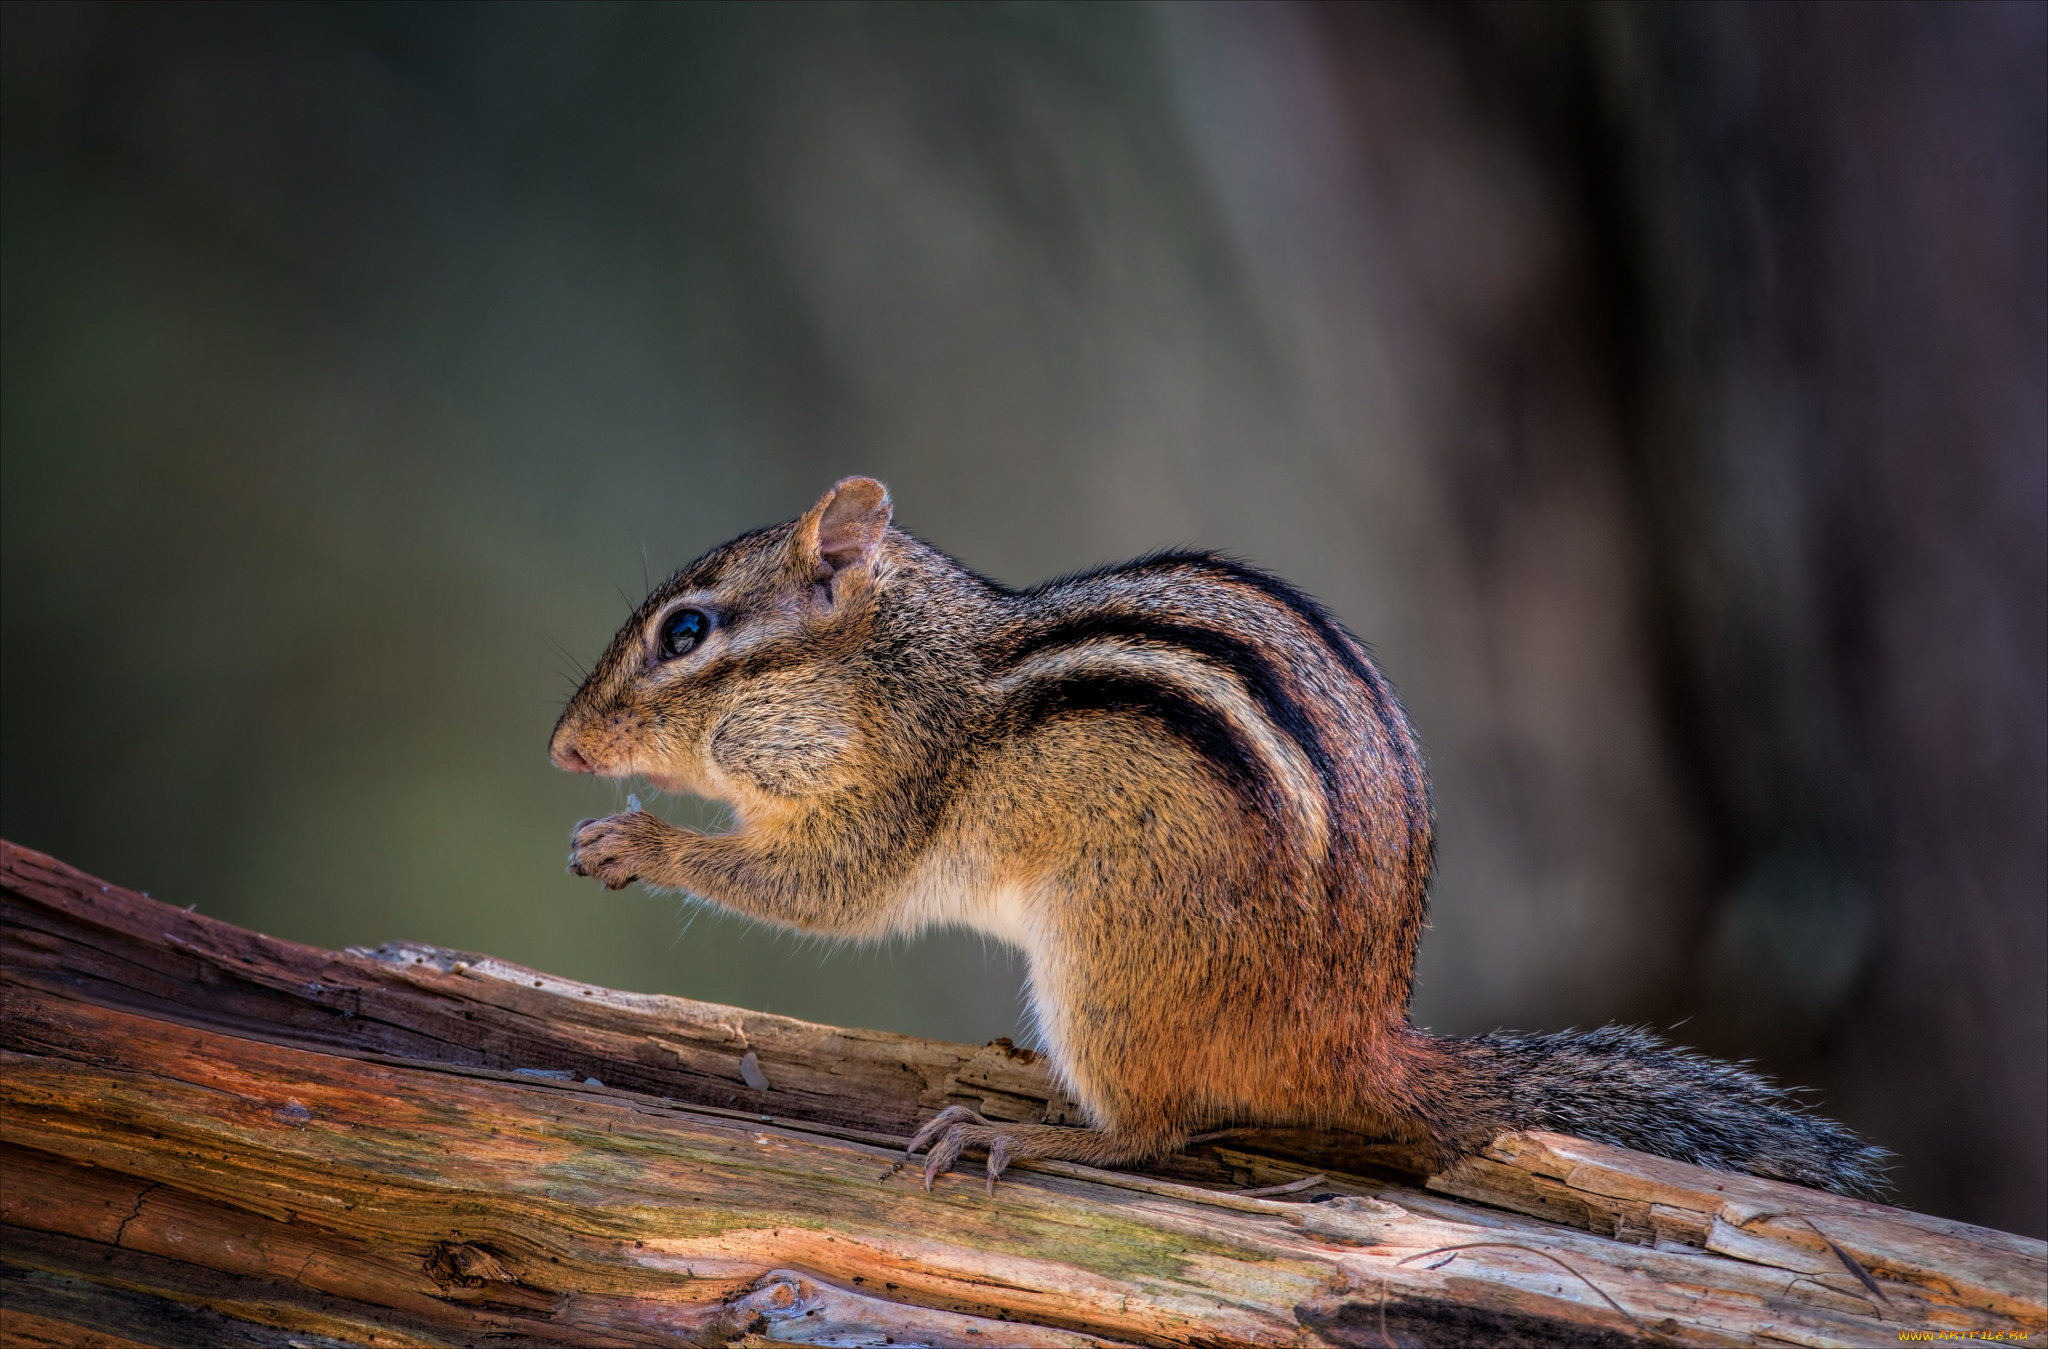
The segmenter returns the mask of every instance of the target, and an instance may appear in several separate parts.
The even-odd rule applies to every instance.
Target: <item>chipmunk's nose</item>
[[[565,741],[553,747],[551,751],[551,758],[557,766],[567,771],[582,773],[595,773],[595,769],[573,745]]]

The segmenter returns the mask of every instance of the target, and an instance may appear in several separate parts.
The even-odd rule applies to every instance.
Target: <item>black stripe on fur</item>
[[[1151,555],[1094,574],[1137,575],[1192,571],[1240,584],[1256,590],[1289,609],[1365,687],[1392,751],[1399,761],[1404,787],[1409,798],[1426,811],[1427,794],[1420,768],[1403,749],[1410,739],[1405,720],[1383,677],[1363,655],[1363,646],[1316,600],[1283,579],[1222,554],[1207,552],[1177,552]]]
[[[1100,641],[1116,643],[1139,642],[1184,651],[1233,675],[1274,726],[1292,740],[1315,770],[1326,792],[1326,812],[1335,815],[1338,772],[1311,717],[1256,647],[1219,630],[1172,622],[1142,614],[1108,611],[1069,618],[1028,635],[1004,653],[1004,668],[1012,668],[1044,652],[1082,647]]]
[[[1228,718],[1167,683],[1127,675],[1076,673],[1029,681],[1014,693],[1005,709],[1012,732],[1023,731],[1051,717],[1078,714],[1134,714],[1150,717],[1207,760],[1234,792],[1255,810],[1277,810],[1284,800],[1267,777],[1265,766]]]

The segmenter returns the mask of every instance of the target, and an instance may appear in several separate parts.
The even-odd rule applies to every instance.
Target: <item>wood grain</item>
[[[1789,1186],[1701,1170],[1554,1135],[1513,1135],[1426,1186],[1401,1184],[1402,1154],[1360,1139],[1242,1134],[1142,1176],[1052,1163],[1014,1170],[990,1197],[977,1176],[947,1176],[929,1194],[894,1160],[922,1115],[957,1100],[1005,1118],[1055,1118],[1071,1112],[1032,1053],[832,1028],[710,1004],[601,990],[484,958],[412,946],[335,953],[278,941],[149,901],[13,845],[0,845],[0,1148],[0,1344],[925,1344],[952,1345],[1878,1343],[1915,1330],[2044,1334],[2044,1244]],[[1314,1169],[1326,1180],[1279,1197],[1236,1192],[1305,1178]]]

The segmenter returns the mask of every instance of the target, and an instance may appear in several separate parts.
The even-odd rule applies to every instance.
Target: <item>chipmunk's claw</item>
[[[1011,1159],[1014,1148],[1013,1136],[998,1131],[988,1142],[988,1154],[986,1166],[987,1192],[990,1197],[994,1196],[997,1181]]]
[[[961,1124],[989,1125],[990,1121],[968,1107],[953,1104],[941,1110],[919,1130],[910,1142],[905,1153],[906,1160],[930,1144],[933,1140],[953,1126]]]
[[[628,812],[620,815],[580,821],[574,832],[568,870],[572,874],[599,879],[608,890],[619,890],[638,878],[641,854],[638,850],[645,820],[653,819],[640,812]]]
[[[986,1137],[976,1137],[991,1132],[995,1127],[984,1117],[964,1106],[952,1105],[942,1110],[923,1126],[909,1143],[905,1153],[906,1162],[920,1150],[929,1150],[923,1177],[925,1190],[931,1191],[938,1176],[950,1170],[965,1148],[976,1143],[986,1143]],[[990,1176],[991,1194],[994,1177]]]
[[[951,1169],[965,1145],[966,1140],[960,1136],[960,1130],[949,1130],[931,1148],[928,1160],[923,1172],[923,1186],[928,1193],[932,1191],[937,1177]]]
[[[1012,1132],[964,1106],[954,1105],[942,1110],[922,1127],[906,1149],[905,1162],[921,1150],[928,1150],[923,1179],[925,1190],[931,1191],[937,1178],[952,1169],[965,1149],[973,1146],[987,1149],[986,1186],[988,1196],[993,1197],[998,1179],[1013,1159],[1020,1143]]]

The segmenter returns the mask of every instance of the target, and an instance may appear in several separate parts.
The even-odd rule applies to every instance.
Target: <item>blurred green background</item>
[[[1821,1088],[1824,1107],[1899,1150],[1906,1201],[2025,1232],[2048,1230],[2048,710],[2043,184],[2048,118],[2041,7],[834,5],[9,6],[5,8],[4,256],[0,256],[0,675],[6,836],[203,913],[329,947],[405,938],[474,949],[591,981],[954,1039],[1020,1034],[1020,961],[961,933],[858,949],[819,944],[562,874],[571,824],[622,807],[626,789],[554,772],[544,745],[562,701],[649,582],[744,528],[793,516],[847,472],[888,480],[903,526],[1014,584],[1171,544],[1222,546],[1304,584],[1377,647],[1432,753],[1442,858],[1415,1017],[1445,1033],[1639,1019]]]

